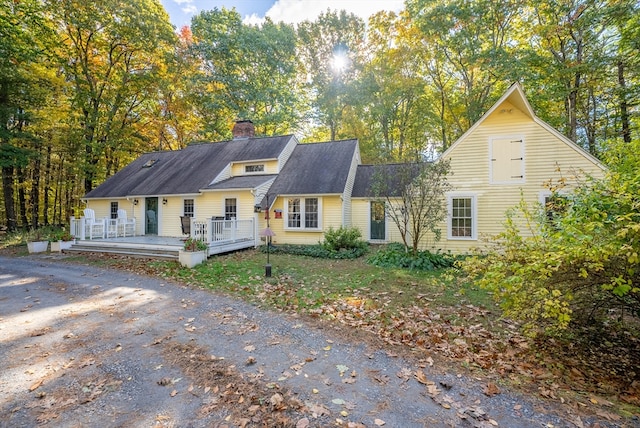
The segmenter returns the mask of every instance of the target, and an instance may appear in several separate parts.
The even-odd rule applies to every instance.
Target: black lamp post
[[[270,228],[269,219],[270,221],[269,210],[269,196],[267,193],[266,197],[266,201],[267,209],[265,214],[265,218],[267,221],[267,228],[261,231],[260,236],[264,236],[267,247],[267,263],[265,266],[265,277],[271,277],[271,266],[269,257],[270,255],[270,247],[271,237],[275,236],[275,234]]]

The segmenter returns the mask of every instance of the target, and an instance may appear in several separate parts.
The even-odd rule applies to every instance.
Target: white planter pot
[[[46,252],[48,247],[49,242],[47,241],[33,241],[27,243],[29,253],[31,253]]]
[[[193,252],[181,250],[179,252],[179,261],[181,265],[185,267],[192,268],[199,264],[203,263],[207,258],[206,251],[197,251]]]
[[[52,241],[51,244],[51,252],[61,252],[70,248],[76,242],[72,241],[63,241],[59,240],[61,241]]]

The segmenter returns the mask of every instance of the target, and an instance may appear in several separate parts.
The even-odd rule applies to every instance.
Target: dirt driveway
[[[26,427],[39,425],[59,427],[101,426],[106,427],[142,427],[165,426],[194,427],[324,427],[328,426],[385,427],[561,427],[590,426],[599,422],[570,414],[554,412],[550,404],[512,393],[503,387],[431,367],[428,357],[420,363],[345,337],[336,326],[307,322],[290,315],[265,311],[254,306],[207,291],[144,276],[65,263],[59,256],[31,257],[0,257],[0,427]],[[613,426],[600,421],[598,426]]]

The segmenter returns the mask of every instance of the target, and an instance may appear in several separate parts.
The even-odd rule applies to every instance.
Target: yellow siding
[[[329,196],[317,196],[321,201],[321,211],[320,215],[321,227],[322,231],[293,231],[290,229],[285,229],[286,221],[284,210],[284,205],[285,197],[278,197],[272,207],[270,213],[270,226],[276,235],[271,241],[275,244],[279,243],[298,244],[306,244],[311,245],[316,244],[324,239],[324,233],[329,227],[338,228],[342,225],[342,202],[339,195],[331,195]],[[259,230],[265,229],[266,225],[263,212],[259,218]],[[274,213],[276,209],[282,210],[283,214],[282,219],[276,219]],[[311,196],[308,197],[316,197],[315,195]]]
[[[194,199],[194,205],[197,205],[197,197],[168,196],[166,205],[162,205],[162,198],[159,198],[158,215],[158,235],[163,236],[182,236],[180,217],[183,215],[184,199]],[[145,217],[141,217],[143,222]]]
[[[370,205],[371,201],[368,199],[363,199],[360,198],[352,200],[352,226],[358,228],[361,232],[363,239],[369,241],[370,239]],[[387,216],[386,223],[386,230],[387,242],[402,242],[402,238],[399,230],[395,223]]]
[[[351,211],[352,217],[351,222],[351,226],[359,229],[364,240],[369,240],[369,200],[363,199],[357,198],[359,199],[352,199],[351,204]]]
[[[278,173],[278,160],[269,160],[267,161],[245,162],[232,164],[231,173],[232,176],[238,176],[256,174],[274,174]],[[254,173],[245,173],[245,165],[257,165],[259,164],[265,164],[264,172]]]
[[[88,203],[86,207],[95,210],[95,218],[110,218],[110,203],[113,201],[118,201],[120,206],[120,202],[117,198],[112,200],[110,199],[108,200],[92,200]],[[80,215],[82,216],[84,215],[81,211]]]
[[[86,207],[95,210],[96,218],[104,218],[111,219],[111,202],[118,202],[118,209],[123,209],[127,211],[127,218],[136,218],[136,229],[135,234],[138,235],[142,234],[144,230],[144,223],[142,223],[142,228],[141,228],[139,219],[143,212],[143,203],[137,206],[133,204],[133,200],[128,200],[125,198],[115,198],[111,199],[94,199],[90,200]],[[85,215],[81,210],[78,214],[78,217]]]
[[[506,101],[481,123],[476,129],[449,152],[447,158],[451,160],[451,174],[448,178],[456,193],[466,193],[475,195],[477,199],[477,240],[447,240],[447,223],[441,224],[443,237],[437,247],[455,252],[467,252],[472,248],[483,244],[484,238],[494,235],[502,231],[506,211],[519,203],[522,197],[531,204],[538,202],[541,192],[549,189],[544,185],[552,179],[554,183],[561,178],[566,179],[569,185],[576,183],[576,175],[584,172],[598,176],[602,175],[602,169],[580,150],[562,140]],[[490,184],[489,157],[489,141],[504,136],[522,136],[524,143],[525,178],[523,183],[509,184]]]

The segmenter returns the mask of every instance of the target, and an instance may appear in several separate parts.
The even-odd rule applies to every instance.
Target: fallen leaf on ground
[[[45,379],[40,379],[30,386],[29,391],[31,392],[40,387],[42,384],[44,380]]]
[[[310,424],[310,422],[308,418],[303,418],[299,420],[298,420],[296,424],[296,428],[308,428]]]
[[[484,394],[490,397],[501,393],[500,389],[498,387],[495,383],[491,382],[489,382],[484,388],[483,390]]]
[[[419,370],[414,373],[414,375],[415,379],[420,383],[427,385],[429,382],[425,374],[422,370]]]

